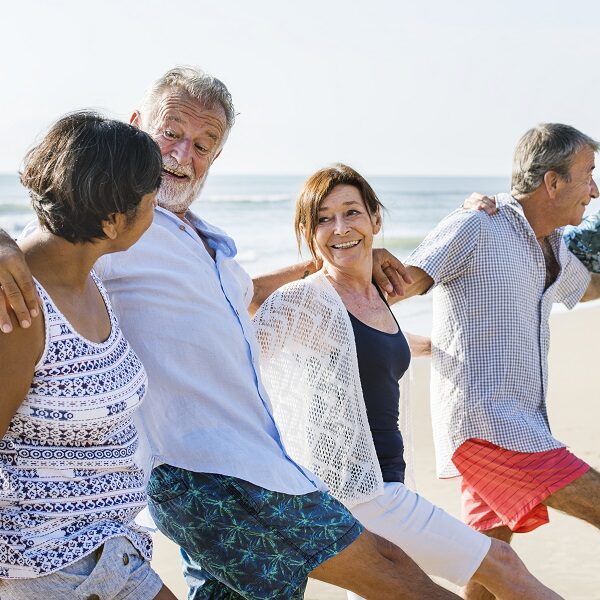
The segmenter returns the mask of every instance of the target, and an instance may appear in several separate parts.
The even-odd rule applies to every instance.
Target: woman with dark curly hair
[[[2,384],[0,418],[0,597],[4,600],[28,600],[56,598],[175,600],[150,566],[151,538],[133,522],[146,502],[144,474],[133,458],[138,442],[131,416],[143,400],[148,379],[141,363],[121,333],[105,290],[92,269],[99,256],[128,249],[151,224],[162,167],[160,151],[152,139],[137,128],[84,111],[61,118],[26,156],[21,181],[28,190],[41,227],[20,242],[37,287],[43,318],[34,320],[29,328],[14,327],[14,334],[0,338],[0,380]]]

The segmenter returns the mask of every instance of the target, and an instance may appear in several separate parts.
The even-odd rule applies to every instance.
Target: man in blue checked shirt
[[[513,532],[528,532],[548,522],[547,505],[600,527],[600,473],[573,454],[550,431],[546,406],[550,309],[556,301],[572,309],[578,302],[600,298],[600,275],[585,268],[597,266],[599,244],[597,217],[568,236],[572,254],[561,238],[565,225],[578,226],[591,199],[600,195],[592,174],[599,143],[570,126],[548,123],[533,128],[522,137],[515,150],[511,193],[490,198],[474,195],[467,204],[482,211],[459,210],[446,217],[405,261],[414,283],[409,287],[408,296],[434,289],[434,319],[432,337],[432,419],[439,477],[461,476],[463,519],[472,527],[492,537],[510,542]],[[474,582],[468,588],[469,598],[484,600],[493,597]],[[585,267],[575,255],[587,262]]]

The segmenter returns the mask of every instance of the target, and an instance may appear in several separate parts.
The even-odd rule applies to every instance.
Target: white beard
[[[187,182],[181,183],[171,180],[163,179],[157,195],[157,199],[159,206],[174,213],[184,213],[199,195],[203,187],[206,177],[205,177],[191,185]]]
[[[157,196],[158,203],[161,207],[174,213],[185,213],[189,207],[196,199],[199,195],[203,187],[205,181],[208,174],[208,169],[203,177],[192,184],[189,182],[194,178],[194,173],[191,166],[181,167],[175,160],[170,157],[163,157],[163,162],[166,167],[176,172],[189,177],[180,182],[167,176],[163,177]]]

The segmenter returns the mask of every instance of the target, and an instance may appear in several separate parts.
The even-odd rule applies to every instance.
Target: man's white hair
[[[224,110],[226,121],[226,135],[233,126],[236,115],[231,96],[225,84],[218,79],[197,68],[188,66],[178,66],[170,70],[157,80],[146,92],[143,99],[140,114],[147,127],[153,122],[155,110],[159,102],[167,91],[175,89],[183,90],[193,99],[198,100],[204,108],[213,109],[219,106]]]

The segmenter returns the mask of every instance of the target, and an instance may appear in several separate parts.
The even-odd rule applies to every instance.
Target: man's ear
[[[101,224],[104,233],[108,239],[113,240],[117,239],[118,235],[123,229],[126,223],[126,216],[122,213],[112,213],[108,215],[107,219],[103,220]]]
[[[140,113],[137,109],[131,116],[129,122],[129,124],[137,128],[141,129],[141,115]]]
[[[555,171],[547,171],[544,175],[544,184],[547,192],[550,197],[554,197],[560,186],[562,179]]]

